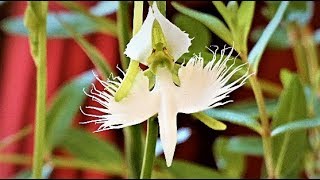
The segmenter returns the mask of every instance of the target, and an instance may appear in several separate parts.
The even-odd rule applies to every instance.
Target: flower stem
[[[292,46],[295,61],[296,67],[297,65],[297,70],[304,84],[309,84],[308,72],[307,65],[306,55],[301,41],[302,41],[299,29],[298,30],[298,25],[293,23],[289,23],[287,27],[288,37]]]
[[[32,177],[35,178],[41,178],[42,166],[43,166],[44,146],[45,123],[46,111],[46,94],[47,78],[46,55],[46,27],[44,26],[45,27],[41,28],[39,33],[40,35],[39,43],[41,44],[41,47],[39,48],[40,52],[40,59],[37,70],[37,93],[36,112],[35,135],[34,155],[33,158],[33,166]]]
[[[270,125],[267,114],[266,109],[266,108],[262,92],[260,85],[258,82],[256,75],[255,74],[251,76],[250,75],[249,80],[252,88],[257,104],[259,111],[262,127],[263,130],[261,134],[262,138],[263,148],[264,152],[264,156],[267,172],[268,174],[268,178],[273,178],[274,176],[274,169],[273,164],[271,136],[270,129]],[[247,62],[247,55],[243,54],[240,54],[241,57],[243,61]]]
[[[140,176],[140,179],[150,179],[152,174],[152,169],[155,156],[155,150],[158,133],[158,125],[155,119],[151,118],[148,121],[147,128],[147,132],[145,148],[143,160],[142,168]]]
[[[142,146],[142,142],[141,129],[140,125],[136,125],[134,126],[128,127],[124,129],[125,143],[125,150],[128,166],[128,178],[135,178],[135,179],[139,178],[141,170],[142,158],[142,152],[143,154]]]
[[[123,53],[125,49],[125,45],[128,44],[128,43],[130,39],[128,31],[129,29],[129,24],[128,17],[129,19],[128,8],[128,2],[126,1],[119,1],[119,7],[117,13],[117,20],[118,34],[119,44],[121,44],[119,47],[120,53]],[[120,56],[121,64],[121,65],[123,69],[127,69],[129,60],[127,56],[122,55]]]
[[[37,96],[36,105],[36,116],[35,125],[34,152],[33,159],[32,178],[41,178],[43,162],[45,146],[44,145],[45,126],[46,108],[46,91],[47,83],[46,50],[46,22],[39,29],[39,45],[40,43],[39,52],[39,59],[37,69],[37,87],[36,98]]]
[[[47,62],[46,58],[47,50],[47,30],[46,28],[47,20],[48,2],[45,1],[41,2],[29,2],[25,12],[24,19],[24,25],[27,27],[29,35],[29,43],[31,51],[30,51],[35,63],[36,67],[36,79],[37,83],[36,88],[36,108],[35,121],[34,144],[34,148],[32,166],[32,178],[42,178],[42,169],[44,160],[45,140],[45,131],[46,109],[46,100],[47,78]]]

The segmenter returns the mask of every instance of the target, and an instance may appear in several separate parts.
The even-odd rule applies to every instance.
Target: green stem
[[[315,106],[317,99],[317,91],[318,87],[317,80],[317,72],[319,67],[318,60],[317,48],[311,29],[308,25],[303,27],[299,27],[300,29],[302,41],[301,41],[304,48],[307,60],[308,69],[309,75],[309,80],[311,87],[312,92],[311,96],[311,100],[309,106],[309,116],[312,117],[315,115]]]
[[[128,44],[129,40],[130,40],[129,33],[129,22],[128,17],[129,19],[128,8],[128,2],[126,1],[119,1],[119,7],[117,13],[117,21],[118,33],[119,45],[120,43],[119,49],[121,54],[123,54],[123,53],[125,49],[125,45]],[[120,56],[121,64],[123,69],[127,69],[128,68],[129,58],[124,55],[123,55]]]
[[[287,26],[288,36],[290,37],[288,37],[291,42],[289,43],[292,45],[294,57],[297,68],[298,73],[299,73],[302,80],[304,84],[309,84],[308,71],[307,67],[307,62],[306,55],[304,49],[302,45],[301,35],[297,25],[293,23],[292,23]]]
[[[141,170],[142,160],[142,156],[143,150],[142,146],[143,146],[142,140],[141,129],[140,125],[136,125],[134,126],[128,127],[124,129],[125,143],[125,150],[128,166],[128,178],[132,178],[136,179],[139,178]]]
[[[262,126],[263,132],[261,133],[263,146],[265,163],[268,175],[268,178],[273,178],[274,176],[274,169],[272,155],[272,146],[270,128],[270,124],[269,122],[265,104],[261,88],[256,76],[257,75],[253,75],[249,77],[249,80],[256,100],[259,111]],[[243,61],[247,62],[247,55],[243,54],[240,54],[241,57]]]
[[[37,69],[37,89],[36,98],[37,96],[36,105],[36,112],[35,133],[35,138],[33,162],[32,177],[35,178],[41,178],[41,174],[42,170],[44,153],[44,140],[45,128],[46,106],[46,94],[47,78],[46,55],[46,26],[42,27],[44,28],[40,28],[39,34],[40,34],[39,44],[41,44],[39,50],[39,61],[40,59]]]
[[[155,150],[158,133],[158,124],[155,119],[150,118],[148,121],[147,128],[147,132],[145,148],[143,160],[142,168],[140,176],[140,179],[150,179],[152,174],[152,169],[155,156]]]
[[[128,178],[139,178],[141,170],[142,160],[142,144],[143,144],[142,140],[141,129],[140,125],[137,125],[125,128],[124,127],[125,143],[125,150],[128,166]],[[128,70],[120,87],[115,95],[115,101],[119,101],[126,97],[130,90],[136,76],[139,71],[139,61],[131,60],[129,65]],[[137,33],[140,28],[142,24],[143,12],[143,1],[135,1],[134,4],[133,30],[133,36]],[[126,43],[125,45],[124,41],[120,41],[120,52],[123,57],[124,55],[123,53],[125,48]],[[119,33],[119,39],[124,39],[124,37],[130,37],[123,33]],[[129,23],[121,20],[117,23]],[[126,8],[122,4],[122,11]],[[124,27],[124,25],[119,25],[119,27]],[[127,33],[128,35],[128,30]]]

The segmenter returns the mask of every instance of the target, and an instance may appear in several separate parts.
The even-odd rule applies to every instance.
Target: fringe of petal
[[[109,116],[110,116],[109,108],[110,102],[110,101],[114,101],[114,96],[116,92],[119,88],[123,80],[119,77],[112,78],[113,80],[108,79],[106,82],[102,80],[94,73],[94,75],[98,81],[104,88],[107,91],[102,91],[98,90],[94,84],[92,82],[92,89],[90,90],[90,94],[88,93],[83,89],[84,93],[94,101],[99,103],[99,104],[103,106],[103,108],[96,107],[92,106],[87,106],[84,108],[91,109],[104,113],[104,115],[98,115],[86,113],[83,111],[81,107],[80,106],[80,111],[85,115],[87,116],[97,118],[88,121],[80,122],[80,124],[86,124],[90,123],[101,124],[99,128],[95,131],[93,132],[98,132],[111,129],[116,129],[124,127],[124,123],[127,123],[124,121],[118,121],[110,120]]]

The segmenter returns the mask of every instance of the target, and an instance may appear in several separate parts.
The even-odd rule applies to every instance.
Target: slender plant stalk
[[[29,32],[29,39],[31,50],[31,54],[33,58],[36,65],[36,78],[37,82],[36,89],[36,107],[35,122],[34,143],[34,147],[32,171],[32,178],[36,178],[38,179],[42,177],[42,170],[44,158],[45,144],[45,136],[46,104],[47,76],[47,64],[46,60],[47,48],[47,32],[46,26],[47,20],[48,2],[28,2],[28,4],[25,15],[24,22]]]
[[[139,124],[134,126],[124,128],[125,144],[125,151],[127,160],[128,168],[128,178],[133,178],[137,179],[140,175],[142,162],[142,155],[143,151],[142,144],[143,144],[142,139],[141,128]],[[131,88],[133,82],[139,70],[139,61],[131,60],[129,65],[128,70],[121,86],[116,93],[115,96],[116,101],[122,100],[128,93]],[[135,1],[134,4],[133,32],[135,34],[140,28],[142,24],[143,12],[143,1]],[[117,23],[122,23],[122,25],[117,24],[120,28],[122,32],[118,34],[120,41],[119,45],[120,53],[122,57],[121,59],[125,59],[124,52],[125,47],[129,40],[129,34],[128,29],[123,29],[123,27],[129,26],[123,24],[127,22],[122,19]],[[118,17],[124,16],[125,11],[127,11],[127,5],[121,4],[122,3],[128,3],[126,2],[120,2],[118,13],[120,12],[120,16],[119,14]],[[123,62],[124,69],[126,68],[126,64]]]
[[[33,161],[33,169],[32,173],[33,178],[41,178],[42,168],[43,164],[44,150],[45,148],[44,143],[45,128],[46,106],[46,91],[47,83],[46,50],[46,26],[42,26],[44,27],[40,29],[39,35],[40,34],[39,44],[41,44],[40,48],[39,49],[40,51],[39,62],[37,70],[37,93],[36,112],[35,135],[35,141]]]
[[[265,104],[261,88],[256,76],[257,75],[253,75],[249,77],[249,80],[256,100],[259,111],[262,126],[263,132],[261,133],[263,146],[265,163],[268,175],[268,178],[274,178],[274,168],[273,164],[271,136],[270,129],[270,124],[269,122]],[[240,54],[241,57],[243,61],[247,62],[248,61],[247,56],[246,54]]]
[[[136,179],[139,178],[141,170],[142,161],[143,155],[142,157],[143,150],[142,146],[143,146],[142,140],[141,129],[140,125],[136,125],[134,126],[128,127],[124,129],[125,143],[125,151],[127,159],[128,167],[128,178],[132,178]]]
[[[303,27],[299,27],[300,29],[302,41],[301,41],[304,48],[307,60],[309,80],[311,87],[312,92],[311,99],[309,106],[309,113],[308,113],[310,117],[314,117],[315,113],[315,106],[314,108],[317,98],[317,91],[318,87],[317,80],[317,72],[319,67],[317,50],[317,46],[314,40],[312,32],[310,27],[308,25]]]
[[[119,38],[119,44],[121,44],[123,45],[119,47],[120,53],[123,53],[125,49],[125,46],[122,46],[128,44],[130,39],[128,31],[129,27],[129,21],[128,6],[128,2],[126,1],[119,1],[119,7],[117,13],[117,18],[118,36],[119,34],[118,40]],[[128,67],[129,62],[129,58],[123,55],[120,56],[121,64],[121,65],[123,69],[127,69]]]
[[[155,150],[158,132],[158,125],[156,120],[151,118],[148,121],[147,128],[147,132],[145,148],[143,160],[142,168],[140,176],[140,179],[150,179],[152,174],[152,169],[155,156]]]
[[[294,57],[297,68],[298,73],[299,73],[302,80],[304,84],[309,84],[309,75],[308,73],[306,55],[303,47],[302,42],[300,31],[297,24],[291,23],[287,26],[288,37],[292,46]]]

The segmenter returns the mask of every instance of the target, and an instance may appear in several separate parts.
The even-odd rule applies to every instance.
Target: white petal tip
[[[171,161],[167,161],[166,163],[167,167],[170,167],[172,164],[172,159]]]

